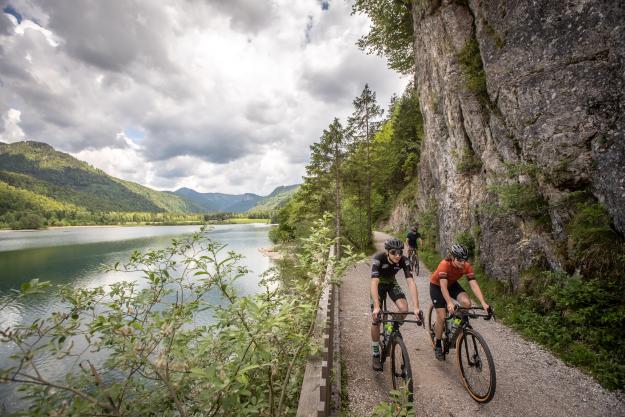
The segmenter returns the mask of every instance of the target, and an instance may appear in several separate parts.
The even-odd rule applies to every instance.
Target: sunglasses
[[[456,261],[462,263],[466,262],[467,260],[468,259],[456,258],[455,259]]]
[[[401,256],[403,255],[403,251],[401,250],[391,249],[390,251],[389,249],[389,254],[395,256]]]

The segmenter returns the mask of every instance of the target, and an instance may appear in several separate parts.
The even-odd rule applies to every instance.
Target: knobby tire
[[[465,387],[473,399],[479,403],[487,403],[492,399],[495,393],[496,385],[496,375],[494,361],[488,346],[482,336],[473,329],[465,329],[458,337],[456,343],[457,361],[463,383]],[[486,364],[489,369],[484,369]]]
[[[407,349],[403,340],[400,336],[395,336],[392,341],[391,354],[391,372],[393,387],[396,391],[406,387],[408,392],[408,402],[413,403],[413,386],[412,373]]]

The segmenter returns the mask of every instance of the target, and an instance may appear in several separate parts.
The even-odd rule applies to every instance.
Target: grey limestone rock
[[[619,233],[625,233],[625,4],[617,1],[561,0],[473,0],[467,1],[423,0],[413,8],[415,35],[416,79],[425,126],[425,136],[421,156],[418,204],[422,211],[434,198],[438,205],[439,249],[442,253],[459,233],[474,230],[481,261],[488,272],[516,284],[522,270],[537,264],[557,267],[561,261],[555,246],[566,238],[566,225],[571,216],[565,203],[568,193],[587,189],[606,206]],[[518,213],[503,213],[485,209],[493,204],[492,186],[508,182],[525,183],[533,181],[545,204],[544,215],[549,217],[544,227]],[[471,41],[476,42],[484,72],[485,88],[482,92],[469,86],[467,70],[459,58]],[[459,161],[466,152],[480,159],[481,169],[467,173],[459,169]],[[509,175],[509,166],[530,166],[536,171],[533,180],[524,171]],[[501,259],[510,260],[502,267]]]

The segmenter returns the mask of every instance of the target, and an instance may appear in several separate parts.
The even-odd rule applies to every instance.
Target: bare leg
[[[443,323],[445,318],[446,312],[446,308],[436,308],[436,314],[437,318],[435,326],[435,333],[436,339],[442,339],[443,327]]]
[[[372,342],[379,342],[380,332],[380,324],[373,324],[372,322],[371,327],[371,338]]]
[[[463,293],[458,294],[457,300],[460,304],[462,307],[467,308],[471,307],[471,302],[469,297],[467,293],[465,292],[461,292]]]
[[[397,308],[400,313],[407,313],[408,311],[408,304],[405,298],[399,298],[395,303],[395,304]],[[404,320],[406,316],[406,314],[397,315],[398,319]]]

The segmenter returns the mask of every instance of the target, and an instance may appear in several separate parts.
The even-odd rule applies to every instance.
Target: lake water
[[[166,248],[172,239],[191,234],[199,230],[199,226],[144,226],[140,227],[93,227],[63,228],[40,231],[0,231],[0,299],[9,291],[34,278],[58,284],[69,284],[75,287],[88,288],[107,285],[124,280],[138,279],[141,275],[116,272],[102,272],[101,265],[127,261],[130,254],[135,250],[144,251],[149,248]],[[270,266],[270,260],[259,252],[259,248],[272,245],[267,235],[271,226],[264,224],[242,224],[238,225],[216,225],[209,233],[209,238],[228,245],[227,250],[232,250],[245,256],[241,263],[250,269],[250,273],[238,281],[236,285],[240,294],[251,294],[258,290],[258,276]],[[63,306],[54,292],[27,298],[0,311],[0,327],[4,328],[18,324],[29,323],[54,311],[62,310]],[[3,403],[10,411],[17,405],[14,386],[0,385],[0,415]],[[6,366],[11,350],[9,346],[0,343],[0,368]],[[59,375],[63,369],[51,359],[47,366],[51,372],[57,366]]]

